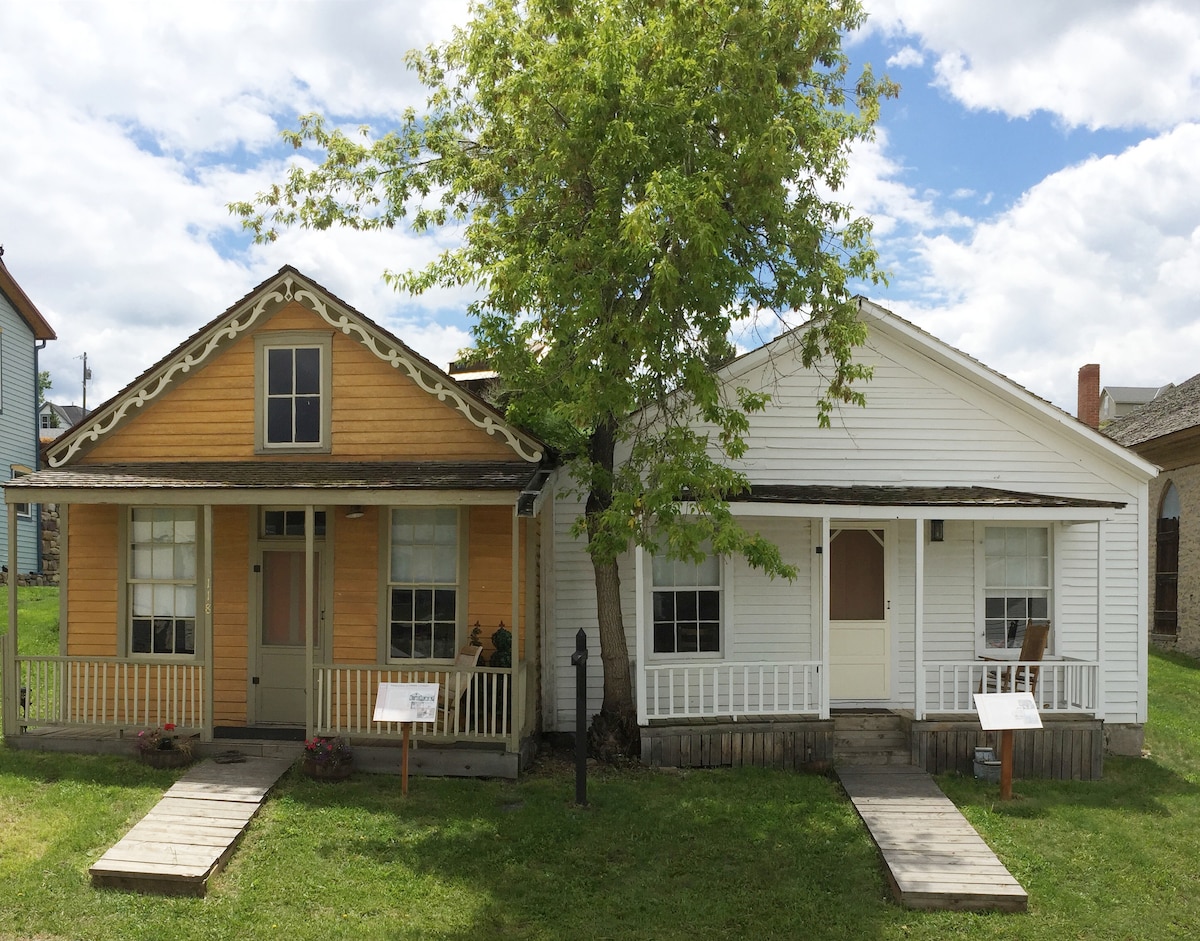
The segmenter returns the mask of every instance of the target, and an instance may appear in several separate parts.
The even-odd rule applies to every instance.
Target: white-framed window
[[[196,650],[197,534],[197,510],[191,507],[133,507],[130,511],[128,534],[128,568],[129,652],[135,655],[194,655]]]
[[[331,415],[331,342],[329,336],[317,333],[268,333],[256,335],[256,404],[257,408],[256,445],[260,451],[325,452],[330,451]]]
[[[702,562],[696,563],[657,556],[652,559],[652,652],[656,654],[719,654],[722,648],[722,632],[723,594],[721,557],[710,552]]]
[[[33,507],[31,503],[24,502],[12,504],[13,511],[18,519],[23,519],[28,520],[33,518]],[[10,479],[15,479],[25,476],[32,472],[30,468],[18,465],[10,465]]]
[[[457,647],[460,594],[459,512],[456,508],[434,507],[392,508],[390,518],[388,599],[388,660],[453,660]]]
[[[1051,607],[1051,540],[1049,526],[985,526],[984,531],[984,647],[988,650],[1019,650],[1023,642],[1025,629],[1029,620],[1044,621],[1049,619]]]

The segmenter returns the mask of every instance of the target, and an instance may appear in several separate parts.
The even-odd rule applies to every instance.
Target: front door
[[[255,723],[306,727],[306,699],[307,695],[305,610],[312,611],[315,647],[318,652],[322,649],[321,554],[316,552],[313,605],[305,606],[305,553],[303,549],[262,549],[260,560],[260,612],[257,642],[257,667],[252,686]]]
[[[887,590],[886,531],[882,528],[833,528],[830,541],[830,642],[829,659],[831,700],[886,699],[890,697],[890,632]]]

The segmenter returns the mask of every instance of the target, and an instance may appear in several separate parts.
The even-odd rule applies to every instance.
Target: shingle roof
[[[755,485],[749,492],[731,498],[731,502],[786,503],[820,505],[891,506],[967,506],[1061,508],[1122,508],[1126,503],[1003,490],[976,486],[848,486],[795,485]]]
[[[1145,442],[1200,425],[1200,375],[1197,375],[1160,395],[1135,411],[1105,426],[1103,432],[1118,443],[1128,447],[1134,447]]]
[[[525,462],[440,463],[428,462],[363,463],[353,462],[265,462],[153,463],[111,465],[85,465],[43,470],[5,482],[5,486],[20,490],[67,489],[138,490],[147,489],[202,490],[396,490],[523,490],[537,471]]]

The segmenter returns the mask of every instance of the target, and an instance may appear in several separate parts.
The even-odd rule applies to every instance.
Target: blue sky
[[[88,405],[98,404],[284,263],[297,266],[442,366],[469,340],[464,295],[443,291],[417,301],[395,295],[381,280],[383,270],[418,266],[453,241],[453,231],[420,240],[407,233],[288,232],[273,246],[252,246],[224,208],[277,180],[295,155],[279,146],[278,129],[311,109],[384,128],[422,96],[400,60],[404,49],[438,40],[465,17],[466,1],[381,3],[374,0],[211,0],[203,4],[41,0],[36,4],[0,3],[0,122],[0,238],[7,266],[60,334],[42,356],[54,379],[53,400],[79,403],[83,351],[93,370]],[[847,41],[851,56],[902,83],[900,100],[885,103],[876,142],[855,149],[843,197],[873,218],[890,285],[868,291],[872,298],[1071,412],[1078,366],[1099,361],[1104,385],[1157,385],[1196,374],[1200,344],[1200,160],[1200,4],[1187,0],[1014,0],[1001,5],[944,0],[868,0],[869,25]]]

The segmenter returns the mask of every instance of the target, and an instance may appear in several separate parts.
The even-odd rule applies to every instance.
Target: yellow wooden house
[[[10,603],[4,658],[3,724],[7,741],[20,747],[118,748],[142,729],[169,723],[198,734],[203,747],[270,748],[269,742],[318,734],[347,736],[355,745],[394,745],[402,730],[372,719],[378,685],[385,682],[439,682],[439,717],[412,730],[429,767],[456,771],[456,752],[482,773],[514,774],[536,728],[538,510],[548,473],[546,448],[379,326],[293,268],[285,266],[51,445],[44,469],[8,484],[6,503],[57,503],[61,521],[61,648],[57,656],[18,656],[16,602]],[[511,665],[493,652],[508,631]]]

